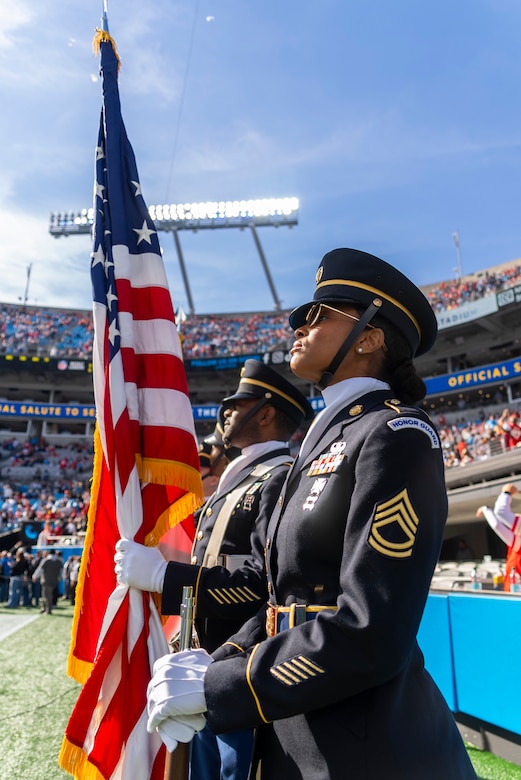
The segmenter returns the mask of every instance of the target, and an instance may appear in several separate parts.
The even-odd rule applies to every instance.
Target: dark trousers
[[[48,615],[52,612],[52,608],[54,604],[54,592],[56,586],[43,583],[42,586],[42,596],[43,608]]]
[[[191,744],[190,773],[190,780],[247,780],[253,751],[253,730],[243,730],[215,736],[208,726],[196,735]]]

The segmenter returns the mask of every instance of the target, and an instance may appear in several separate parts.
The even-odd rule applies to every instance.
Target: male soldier
[[[145,547],[129,540],[119,540],[115,557],[118,582],[138,588],[162,593],[162,614],[179,614],[184,586],[193,585],[195,597],[196,628],[201,646],[211,653],[259,609],[268,598],[263,560],[267,523],[273,511],[292,460],[287,442],[303,422],[311,419],[313,412],[307,400],[289,381],[260,361],[246,360],[237,391],[222,401],[224,412],[223,439],[225,447],[240,447],[241,455],[230,462],[222,474],[217,488],[200,513],[190,564],[166,562],[158,549]],[[206,728],[192,743],[191,780],[215,780],[232,777],[236,780],[247,777],[252,753],[253,732],[249,730],[223,734],[217,738]]]
[[[214,492],[217,488],[220,477],[229,463],[241,453],[240,449],[236,447],[232,446],[225,447],[223,440],[225,417],[225,408],[221,405],[218,410],[217,417],[217,421],[213,432],[202,440],[199,447],[199,460],[205,498],[208,499]]]

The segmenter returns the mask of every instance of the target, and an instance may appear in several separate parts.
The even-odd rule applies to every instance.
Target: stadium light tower
[[[157,231],[172,232],[191,314],[195,311],[187,273],[179,237],[179,231],[186,230],[197,232],[204,229],[235,228],[243,229],[250,228],[258,254],[274,300],[276,311],[282,308],[257,232],[257,227],[269,226],[274,227],[286,226],[291,227],[298,224],[299,200],[295,197],[250,200],[151,205],[148,210]],[[66,236],[91,233],[94,219],[93,208],[73,212],[50,212],[49,233],[56,238]]]
[[[457,267],[453,270],[456,270],[458,275],[457,280],[459,284],[463,274],[462,271],[462,265],[460,243],[459,232],[457,231],[452,234],[452,236],[456,247],[457,255]]]
[[[32,263],[29,263],[26,269],[26,283],[22,303],[22,307],[25,309],[28,300],[29,290],[30,279],[32,267]]]

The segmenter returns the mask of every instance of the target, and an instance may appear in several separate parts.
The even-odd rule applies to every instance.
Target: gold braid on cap
[[[316,289],[324,287],[338,285],[356,288],[376,294],[401,310],[412,322],[419,336],[421,336],[421,329],[418,322],[409,310],[405,306],[395,299],[376,288],[369,285],[351,280],[337,279],[330,279],[318,284]]]

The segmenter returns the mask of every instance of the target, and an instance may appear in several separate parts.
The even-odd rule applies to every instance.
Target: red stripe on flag
[[[122,348],[121,352],[124,369],[125,381],[133,383],[139,388],[161,388],[177,390],[188,396],[188,386],[183,362],[177,356],[170,354],[135,354],[133,350],[128,348]]]
[[[190,444],[193,438],[189,431],[178,428],[173,435],[171,429],[160,426],[144,426],[141,430],[141,451],[144,458],[156,458],[168,461],[174,461],[183,462],[199,472],[199,457],[197,452],[190,448]]]
[[[118,278],[116,282],[118,298],[118,308],[120,312],[130,312],[135,320],[165,319],[175,323],[175,316],[169,290],[162,287],[149,285],[145,287],[133,287],[129,279]]]
[[[107,603],[108,596],[116,587],[116,578],[114,570],[114,550],[119,534],[115,518],[115,504],[112,480],[100,451],[96,457],[97,472],[94,478],[97,495],[92,497],[91,509],[89,513],[88,545],[85,549],[82,558],[82,575],[77,603],[88,605],[80,614],[76,613],[78,620],[71,647],[71,656],[82,663],[92,664],[95,658],[98,638],[100,634]]]
[[[122,639],[121,677],[120,682],[101,721],[97,730],[95,746],[89,755],[90,762],[99,767],[103,765],[103,770],[110,778],[120,759],[121,745],[126,743],[132,731],[146,708],[146,689],[151,676],[147,649],[148,625],[146,620],[131,654],[128,659],[128,640],[126,631]],[[148,614],[148,597],[143,594],[145,614]],[[132,685],[128,685],[128,680],[132,680]]]
[[[132,434],[140,432],[136,426],[131,424],[127,409],[125,409],[121,415],[115,426],[114,433],[114,441],[113,445],[122,492],[125,491],[131,473],[136,466],[136,454],[139,449],[139,438]]]

